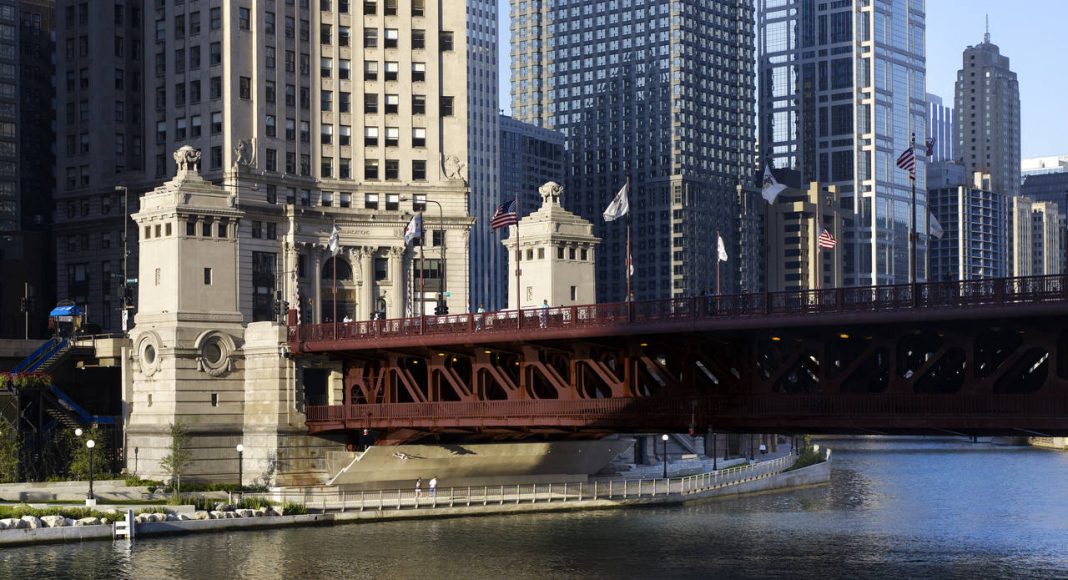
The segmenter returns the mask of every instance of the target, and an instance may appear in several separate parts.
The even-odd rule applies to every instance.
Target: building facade
[[[1026,178],[1031,175],[1037,175],[1051,173],[1063,173],[1068,172],[1068,155],[1060,155],[1058,156],[1048,156],[1028,158],[1024,158],[1021,162],[1021,169],[1022,181],[1026,181]]]
[[[957,162],[957,138],[955,134],[955,120],[953,107],[944,105],[941,97],[927,92],[926,96],[927,110],[927,121],[925,133],[927,139],[924,144],[933,140],[932,153],[928,160],[935,163],[942,162]]]
[[[932,212],[943,230],[941,237],[931,236],[929,258],[932,281],[955,281],[1008,276],[1010,271],[1011,241],[1009,235],[1012,209],[1008,195],[991,191],[989,174],[974,174],[971,182],[965,182],[963,165],[949,163],[936,163],[929,166],[927,187]]]
[[[564,186],[575,212],[594,224],[594,234],[603,239],[597,261],[598,301],[619,301],[627,298],[627,232],[629,223],[634,270],[632,281],[633,298],[642,300],[701,293],[711,282],[709,275],[714,270],[716,231],[722,232],[733,255],[738,253],[739,208],[738,187],[752,183],[754,142],[753,3],[740,0],[638,0],[595,3],[571,0],[511,1],[512,114],[517,120],[560,131],[566,137]],[[630,213],[626,218],[607,224],[600,215],[630,178]],[[725,273],[724,287],[736,290],[738,274],[732,269]]]
[[[1012,240],[1013,244],[1013,276],[1035,276],[1061,274],[1064,267],[1063,242],[1065,221],[1055,202],[1037,202],[1026,196],[1012,197],[1013,207]]]
[[[0,286],[0,338],[40,337],[46,333],[47,312],[54,302],[54,268],[52,230],[53,173],[55,168],[53,116],[54,83],[54,2],[43,0],[2,0],[0,4],[0,268],[4,273]]]
[[[1015,196],[1019,192],[1021,160],[1019,86],[1016,74],[1010,68],[1009,57],[1000,54],[999,47],[991,42],[988,30],[982,42],[964,50],[962,67],[957,74],[955,93],[955,121],[958,138],[958,156],[969,176],[977,171],[990,174],[992,191]]]
[[[894,160],[915,141],[919,158],[926,137],[925,46],[925,14],[922,0],[812,2],[805,0],[758,0],[760,147],[761,163],[777,168],[798,171],[804,183],[815,181],[837,186],[846,220],[840,241],[843,257],[843,285],[906,283],[910,280],[911,185],[907,172],[897,168]],[[925,163],[916,164],[916,230],[926,229]],[[917,256],[926,253],[926,240],[918,239]],[[919,261],[916,279],[924,281],[923,261]]]
[[[139,195],[147,186],[144,181],[144,55],[145,51],[143,1],[133,0],[99,3],[82,0],[59,0],[56,4],[56,125],[55,216],[56,284],[57,299],[73,301],[87,311],[87,321],[108,332],[122,329],[122,283],[137,276],[137,233],[127,216],[135,210]]]
[[[550,181],[560,183],[564,182],[564,137],[561,133],[518,121],[506,115],[501,115],[499,120],[500,134],[500,156],[499,203],[514,199],[518,200],[517,211],[521,217],[541,206],[541,197],[538,192],[540,187]],[[472,277],[473,284],[485,283],[492,298],[485,303],[486,307],[492,309],[502,308],[510,301],[505,291],[513,273],[507,266],[507,257],[502,247],[498,252],[487,257],[487,278],[484,283]]]
[[[475,312],[479,304],[497,303],[501,296],[499,290],[502,280],[500,247],[497,234],[490,227],[491,218],[499,200],[498,189],[501,175],[499,166],[501,159],[499,117],[498,4],[497,0],[467,0],[468,24],[468,106],[470,189],[468,212],[475,219],[471,234],[470,299],[466,310]]]
[[[805,189],[786,188],[769,208],[769,225],[768,230],[770,259],[769,264],[769,291],[790,291],[840,287],[842,274],[841,243],[833,248],[820,247],[819,238],[824,228],[838,241],[845,223],[836,186],[813,182]]]

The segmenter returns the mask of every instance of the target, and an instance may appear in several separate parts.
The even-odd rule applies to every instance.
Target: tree
[[[9,483],[17,481],[18,474],[19,454],[19,447],[16,434],[13,429],[8,429],[0,428],[0,483]]]
[[[190,441],[190,436],[186,427],[180,423],[172,423],[169,427],[171,437],[170,452],[160,460],[160,467],[168,473],[175,486],[175,497],[180,499],[180,479],[183,472],[192,461],[192,453],[188,448]]]
[[[87,480],[89,476],[89,451],[85,443],[92,438],[96,445],[93,454],[94,471],[98,479],[110,476],[108,459],[110,452],[110,447],[107,435],[103,430],[96,426],[85,428],[82,436],[77,438],[70,429],[65,429],[62,443],[57,436],[56,445],[66,444],[69,450],[69,462],[67,466],[67,477],[73,480]]]

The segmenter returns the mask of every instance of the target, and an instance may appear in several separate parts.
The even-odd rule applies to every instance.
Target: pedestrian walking
[[[415,498],[417,502],[420,498],[422,493],[421,488],[422,482],[420,477],[416,482],[415,485]]]
[[[436,494],[437,480],[435,475],[429,482],[429,493],[431,498],[436,498]]]
[[[544,329],[547,325],[548,313],[549,306],[546,298],[542,303],[539,308],[539,313],[540,327]]]
[[[761,443],[759,446],[759,451],[763,460],[767,453],[767,447],[765,443]]]

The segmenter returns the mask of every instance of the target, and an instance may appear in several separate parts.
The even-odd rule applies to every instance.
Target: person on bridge
[[[435,498],[436,496],[437,479],[435,475],[429,482],[429,493],[430,497]]]
[[[475,330],[478,331],[482,329],[483,316],[486,311],[482,303],[480,303],[476,311],[475,320]]]
[[[544,329],[547,325],[548,313],[549,306],[546,298],[542,303],[539,308],[539,315],[540,327]]]
[[[415,499],[417,503],[420,498],[421,496],[421,486],[422,482],[420,477],[416,482],[415,485]]]

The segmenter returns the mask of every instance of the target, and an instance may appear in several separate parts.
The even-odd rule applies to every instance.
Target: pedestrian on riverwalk
[[[765,443],[761,443],[759,446],[759,451],[763,460],[767,453],[767,447]]]
[[[437,480],[435,475],[429,482],[429,493],[430,497],[435,498],[436,494]]]
[[[415,498],[417,502],[420,498],[421,496],[421,489],[422,481],[420,477],[416,482],[415,485]]]

